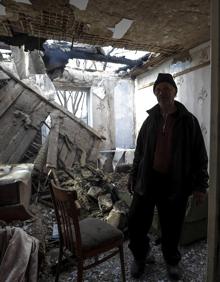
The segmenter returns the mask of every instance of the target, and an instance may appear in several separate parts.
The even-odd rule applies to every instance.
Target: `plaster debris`
[[[89,0],[70,0],[69,3],[74,6],[81,10],[86,10]]]
[[[125,34],[131,26],[133,22],[133,20],[131,20],[123,18],[120,22],[116,24],[114,28],[107,28],[113,32],[113,34],[112,38],[115,39],[121,39]]]
[[[0,4],[0,16],[5,16],[6,14],[6,10],[4,6]]]
[[[18,3],[22,3],[32,5],[32,3],[28,0],[13,0]]]

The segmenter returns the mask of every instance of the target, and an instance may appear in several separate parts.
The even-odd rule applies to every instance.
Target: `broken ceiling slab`
[[[89,0],[70,0],[69,3],[74,6],[78,8],[80,10],[86,10]]]
[[[45,50],[43,59],[44,61],[47,65],[47,69],[63,66],[68,63],[69,58],[70,59],[77,58],[79,59],[90,60],[106,62],[110,62],[118,64],[122,64],[134,66],[140,63],[140,61],[138,60],[134,60],[128,59],[123,56],[124,57],[117,57],[109,55],[102,54],[101,52],[97,52],[97,50],[93,48],[72,47],[70,50],[66,50],[60,49],[59,45],[54,45],[56,44],[50,45],[44,44],[44,48]]]
[[[62,39],[64,40],[91,44],[101,46],[111,45],[115,47],[125,47],[134,50],[147,50],[151,52],[167,54],[169,55],[180,51],[187,50],[199,45],[204,42],[208,41],[210,37],[210,1],[204,0],[189,0],[145,1],[147,0],[107,1],[93,0],[89,2],[71,0],[65,1],[28,0],[34,5],[27,5],[13,1],[8,1],[4,0],[3,2],[7,12],[7,16],[1,17],[0,32],[0,36],[1,40],[12,45],[20,45],[22,41],[26,46],[33,49],[41,47],[41,43],[43,39]],[[134,21],[129,30],[123,35],[123,33],[118,34],[116,26],[120,28],[120,21],[124,19],[129,19]],[[73,5],[75,2],[82,9],[86,8],[81,3],[88,4],[86,10],[82,11]],[[115,36],[109,31],[109,27],[114,28]],[[121,36],[124,36],[120,39],[113,39]]]
[[[44,53],[43,60],[46,67],[47,73],[52,80],[62,75],[65,68],[69,66],[78,70],[83,69],[81,70],[91,72],[102,71],[106,71],[108,63],[108,70],[112,72],[118,70],[119,67],[123,67],[127,65],[129,69],[141,65],[148,60],[150,53],[146,51],[132,51],[125,49],[115,49],[110,46],[105,49],[94,46],[82,45],[78,47],[75,43],[72,47],[70,42],[51,40],[47,40],[44,44]],[[112,67],[113,64],[121,65],[116,67]],[[118,55],[114,56],[114,53]]]
[[[131,26],[133,22],[133,20],[131,20],[123,18],[120,22],[116,24],[114,28],[109,28],[113,33],[113,34],[112,38],[115,39],[119,39],[123,38],[123,37],[129,29]]]

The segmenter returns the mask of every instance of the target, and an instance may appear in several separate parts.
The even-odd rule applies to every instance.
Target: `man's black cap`
[[[159,83],[166,82],[172,85],[176,90],[177,93],[177,87],[172,75],[168,73],[159,73],[157,78],[155,82],[153,87],[153,91],[155,92],[155,88]]]

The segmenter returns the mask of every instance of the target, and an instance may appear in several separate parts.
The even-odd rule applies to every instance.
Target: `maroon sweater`
[[[156,147],[154,155],[154,161],[153,166],[154,170],[155,170],[161,173],[165,174],[169,173],[171,161],[172,143],[173,128],[175,121],[175,113],[171,114],[169,114],[166,119],[162,118],[161,117],[161,122],[159,128],[158,127],[157,138]]]

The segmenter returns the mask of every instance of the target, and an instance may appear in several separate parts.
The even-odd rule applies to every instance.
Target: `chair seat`
[[[97,248],[99,248],[106,244],[110,244],[118,240],[119,241],[123,240],[123,234],[121,231],[107,223],[101,220],[93,218],[87,218],[79,222],[80,226],[82,243],[82,247],[84,252],[87,251]]]
[[[60,248],[55,282],[58,282],[60,271],[60,265],[62,260],[64,248],[72,252],[75,256],[77,264],[77,282],[83,282],[83,271],[95,266],[109,259],[119,253],[120,257],[122,276],[122,281],[126,282],[123,249],[123,234],[121,231],[107,223],[99,219],[93,218],[87,218],[79,222],[79,204],[77,204],[77,193],[75,190],[71,191],[62,189],[58,186],[57,186],[52,179],[51,184],[51,193],[59,229],[60,241]],[[92,263],[84,264],[84,261],[90,258],[95,258]],[[59,182],[55,172],[52,171],[55,179],[59,185]],[[99,255],[106,253],[100,257]]]

